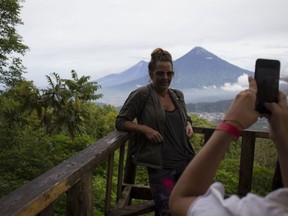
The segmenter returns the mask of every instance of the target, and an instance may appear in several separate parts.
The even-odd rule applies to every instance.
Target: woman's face
[[[159,62],[155,70],[151,75],[151,79],[155,88],[163,91],[164,90],[168,89],[172,80],[174,74],[173,70],[172,65],[169,61],[163,61]]]

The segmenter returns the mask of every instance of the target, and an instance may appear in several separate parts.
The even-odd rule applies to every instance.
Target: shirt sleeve
[[[216,182],[211,185],[206,193],[202,196],[200,196],[193,202],[188,211],[188,216],[216,216],[220,215],[223,216],[230,215],[229,210],[225,209],[223,205],[224,196],[225,192],[224,188],[222,184],[218,182]]]
[[[115,128],[118,130],[123,131],[124,129],[123,125],[125,121],[132,121],[136,118],[139,118],[142,112],[148,97],[149,97],[149,90],[147,87],[143,87],[135,90],[131,92],[125,102],[116,118],[115,123]]]
[[[195,216],[193,215],[202,216],[224,216],[228,215],[231,216],[235,215],[240,216],[254,215],[269,216],[288,216],[288,188],[279,189],[270,193],[266,197],[262,197],[252,193],[248,193],[246,196],[241,199],[237,196],[233,195],[226,199],[224,199],[225,190],[221,183],[213,183],[210,187],[206,193],[202,196],[200,196],[193,202],[188,211],[188,216]]]

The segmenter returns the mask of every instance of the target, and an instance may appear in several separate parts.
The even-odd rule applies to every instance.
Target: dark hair
[[[173,63],[171,54],[167,51],[162,49],[163,48],[156,48],[151,54],[151,59],[148,65],[149,72],[150,78],[153,72],[156,68],[159,62],[167,61],[171,63],[173,69]]]

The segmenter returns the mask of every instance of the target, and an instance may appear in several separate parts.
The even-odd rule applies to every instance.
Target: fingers
[[[278,103],[265,103],[265,107],[271,112],[272,112],[273,114],[274,110],[282,108],[282,109],[285,108],[283,109],[287,108],[286,109],[288,108],[287,99],[286,95],[283,92],[279,91],[278,98]]]
[[[148,133],[146,136],[149,141],[150,139],[150,142],[155,143],[159,143],[163,141],[163,138],[159,132],[155,131]]]
[[[253,77],[249,76],[248,79],[249,84],[249,88],[244,90],[239,93],[239,94],[248,93],[250,92],[257,93],[257,85],[256,81]]]
[[[287,104],[287,98],[285,94],[283,92],[279,91],[278,97],[278,101],[279,105],[283,104]]]
[[[186,134],[189,139],[193,137],[193,129],[191,128],[186,128]]]
[[[249,76],[248,79],[249,85],[249,89],[253,91],[257,92],[257,85],[256,81],[253,77]]]

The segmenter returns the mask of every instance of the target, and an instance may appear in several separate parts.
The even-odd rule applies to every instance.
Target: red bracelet
[[[239,140],[238,139],[241,134],[241,130],[234,126],[226,122],[222,121],[217,125],[216,130],[224,131],[228,133],[233,136],[235,140]]]

